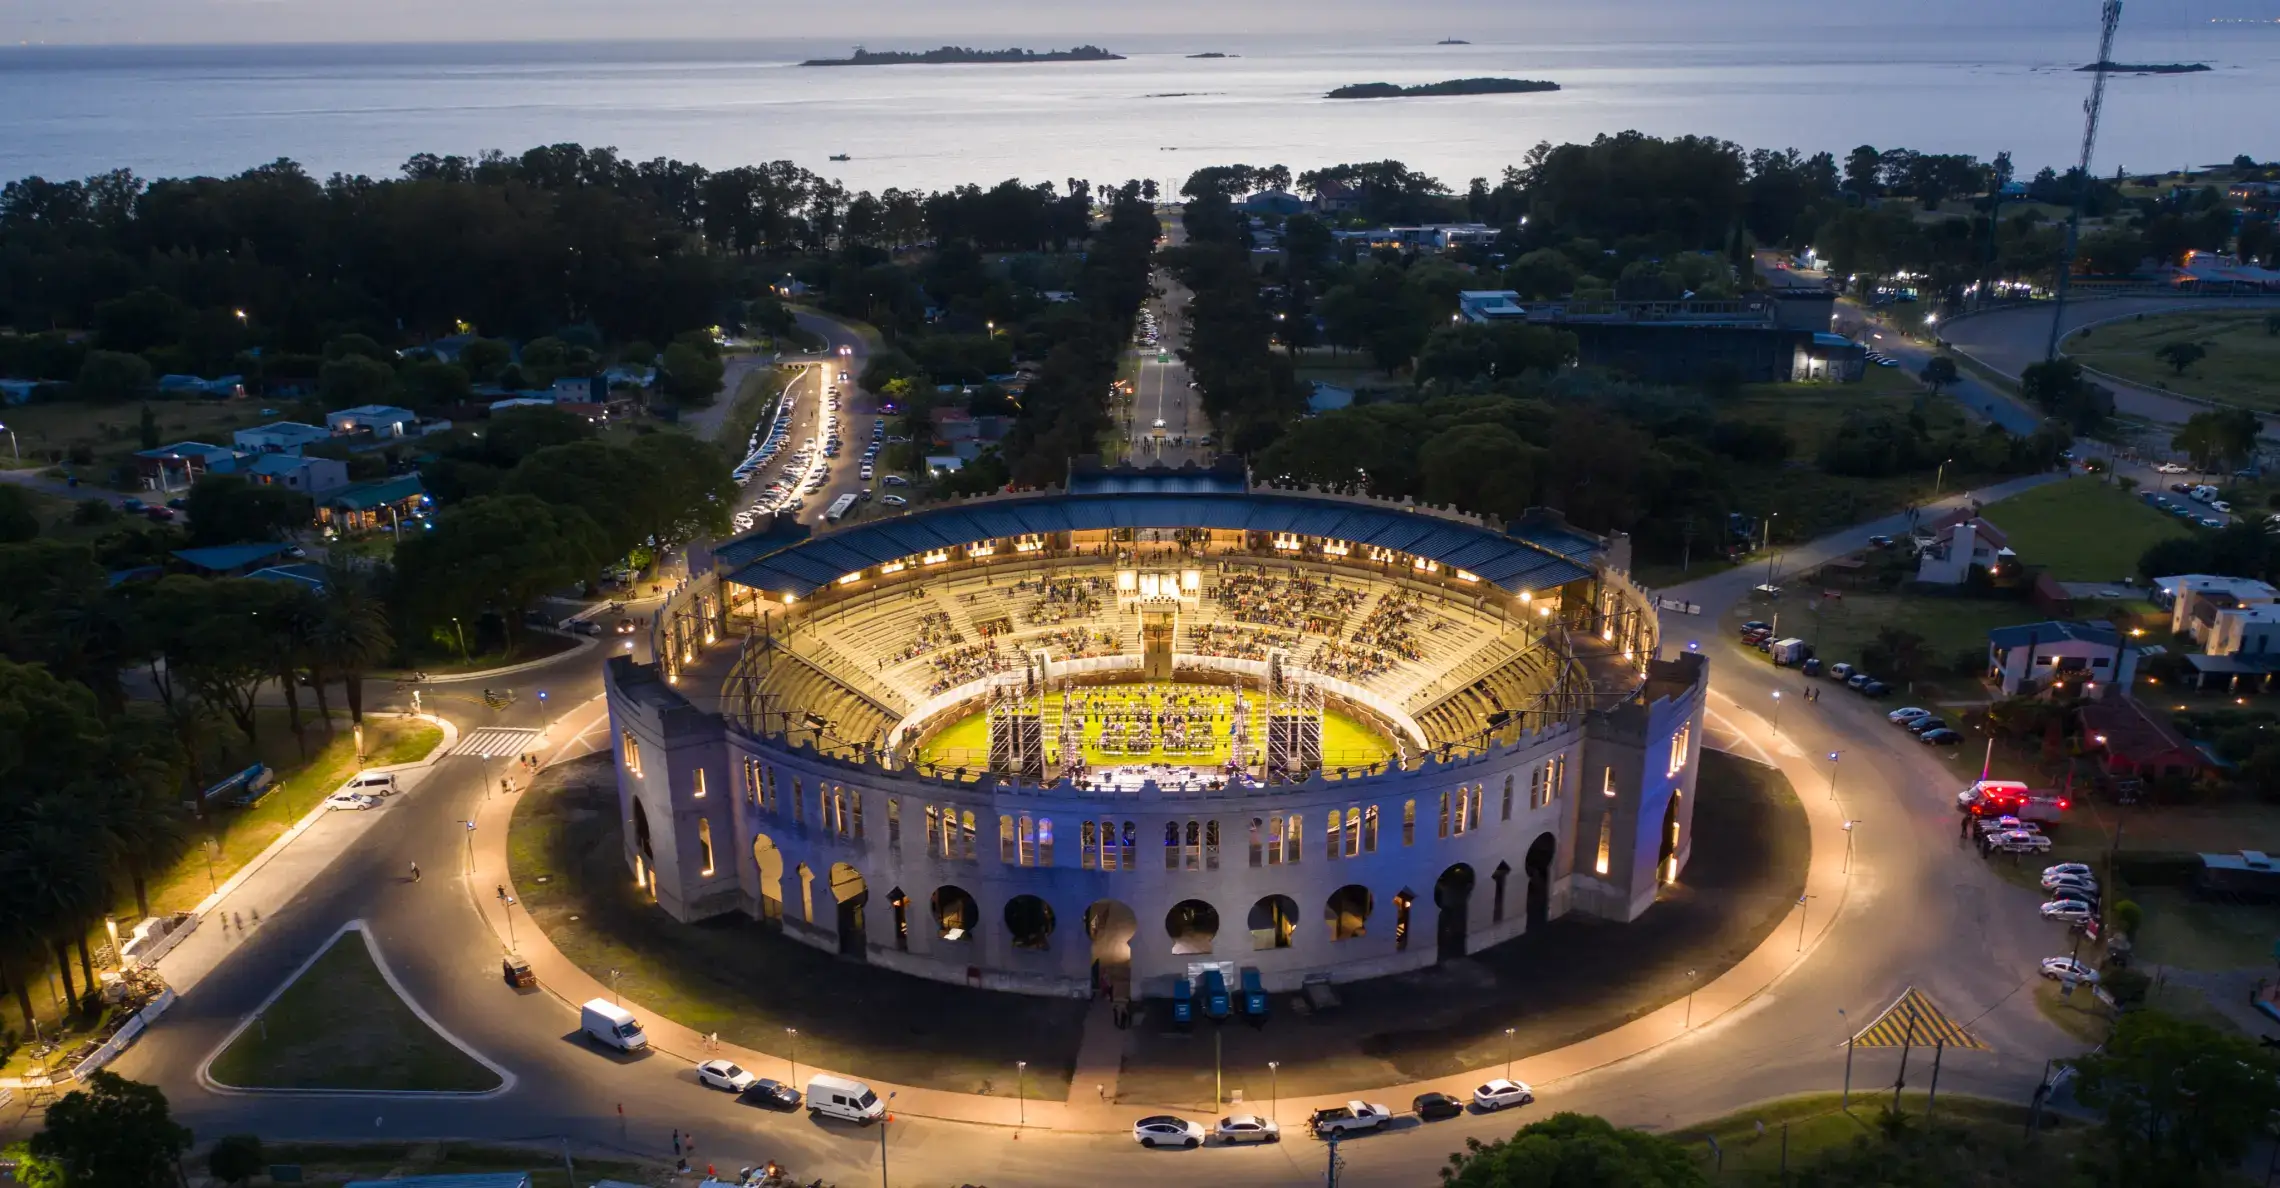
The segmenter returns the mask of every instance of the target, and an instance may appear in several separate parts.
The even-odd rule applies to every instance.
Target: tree
[[[2105,389],[2087,381],[2078,362],[2068,357],[2029,365],[2021,371],[2020,384],[2022,396],[2076,433],[2092,432],[2112,415],[2112,394]]]
[[[1872,641],[1862,649],[1862,663],[1869,669],[1899,680],[1911,680],[1928,675],[1931,657],[1928,643],[1920,634],[1902,629],[1881,626]]]
[[[590,580],[608,556],[603,532],[584,511],[574,507],[556,507],[528,494],[503,494],[472,499],[438,522],[436,529],[407,539],[397,551],[398,586],[414,614],[433,626],[456,615],[470,618],[487,610],[499,613],[510,641],[520,642],[525,611],[546,591]]]
[[[141,448],[146,450],[157,449],[161,444],[160,430],[155,413],[149,404],[145,403],[141,407],[138,423],[138,437]]]
[[[153,376],[150,364],[139,355],[103,350],[89,350],[75,381],[75,394],[81,400],[97,404],[117,404],[146,395],[153,387]]]
[[[724,363],[686,343],[676,342],[665,350],[660,360],[659,381],[665,394],[679,404],[698,407],[711,405],[718,397],[725,372]]]
[[[512,360],[513,356],[510,346],[496,339],[476,338],[466,343],[459,353],[458,362],[472,380],[486,382],[496,378]]]
[[[2253,1040],[2151,1009],[2122,1014],[2102,1050],[2067,1061],[2078,1073],[2077,1097],[2104,1113],[2103,1137],[2115,1182],[2156,1187],[2207,1183],[2218,1170],[2238,1164],[2256,1139],[2268,1133],[2273,1112],[2280,1109],[2280,1061]]]
[[[209,1152],[207,1164],[210,1176],[227,1184],[243,1184],[264,1171],[267,1164],[262,1142],[258,1136],[248,1133],[222,1136]]]
[[[22,487],[0,485],[0,543],[11,544],[32,540],[40,534],[41,523],[30,494]]]
[[[335,410],[386,403],[396,397],[396,373],[389,365],[362,354],[347,354],[324,362],[319,370],[318,396],[326,408]]]
[[[1945,386],[1955,383],[1959,377],[1958,367],[1952,357],[1941,355],[1930,359],[1925,363],[1920,377],[1936,396]]]
[[[386,658],[394,646],[385,605],[370,571],[330,558],[325,567],[323,613],[309,636],[309,661],[313,688],[329,731],[331,727],[326,685],[333,679],[342,680],[353,723],[362,724],[363,682],[366,672]]]
[[[1705,1188],[1710,1182],[1685,1148],[1668,1137],[1615,1127],[1600,1117],[1564,1112],[1521,1128],[1509,1139],[1484,1144],[1476,1139],[1467,1140],[1465,1152],[1453,1153],[1440,1175],[1449,1188],[1598,1188],[1603,1185],[1621,1185],[1625,1188]]]
[[[179,1182],[178,1160],[191,1144],[193,1132],[173,1121],[164,1094],[154,1086],[131,1081],[107,1070],[97,1070],[88,1076],[85,1089],[72,1091],[48,1108],[43,1129],[29,1140],[28,1152],[57,1169],[57,1188],[169,1188]]]
[[[2170,366],[2174,374],[2181,376],[2194,364],[2207,356],[2208,350],[2200,343],[2189,340],[2178,340],[2163,344],[2154,351],[2155,357]]]
[[[2143,921],[2143,908],[2133,900],[2120,900],[2113,905],[2112,916],[2113,925],[2116,930],[2126,936],[2134,936]]]
[[[308,495],[276,485],[257,485],[235,474],[208,474],[198,479],[184,499],[193,544],[210,545],[279,540],[314,521],[313,502]]]
[[[2223,409],[2194,413],[2172,439],[2171,447],[2194,458],[2198,467],[2204,470],[2235,466],[2253,456],[2262,426],[2256,414],[2246,409]]]

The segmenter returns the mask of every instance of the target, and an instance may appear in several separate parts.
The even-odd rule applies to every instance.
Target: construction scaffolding
[[[1005,672],[991,678],[986,694],[989,743],[989,770],[995,775],[1042,782],[1046,763],[1041,686],[1036,665],[1026,662],[1018,672]]]
[[[1322,768],[1322,743],[1323,691],[1318,685],[1297,675],[1288,664],[1287,654],[1280,649],[1270,650],[1267,661],[1268,709],[1265,776],[1270,783],[1301,782]]]

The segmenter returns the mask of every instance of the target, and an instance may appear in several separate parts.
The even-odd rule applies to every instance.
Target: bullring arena
[[[1075,470],[1066,488],[936,505],[816,535],[788,522],[727,541],[655,622],[653,664],[613,659],[606,679],[628,869],[664,912],[684,921],[741,911],[817,948],[923,977],[1025,993],[1157,997],[1210,966],[1278,990],[1412,970],[1507,940],[1568,912],[1627,922],[1645,912],[1688,862],[1706,670],[1699,655],[1660,659],[1653,604],[1627,577],[1627,541],[1584,534],[1544,511],[1510,524],[1341,494],[1255,487],[1237,464],[1206,470]]]

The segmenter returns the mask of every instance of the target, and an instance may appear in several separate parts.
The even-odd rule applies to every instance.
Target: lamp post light
[[[1689,985],[1689,989],[1686,1001],[1685,1018],[1682,1030],[1691,1030],[1691,1007],[1696,988],[1696,980],[1698,976],[1698,971],[1694,969],[1688,969],[1685,975]]]
[[[498,884],[496,892],[496,896],[502,906],[502,915],[505,919],[509,936],[509,946],[511,952],[518,948],[513,926],[511,909],[516,902],[516,898],[507,893],[503,884]]]
[[[785,1030],[790,1042],[790,1053],[791,1083],[795,1088],[798,1084],[797,1068],[798,1064],[797,1053],[798,1029],[794,1027],[786,1027]]]
[[[1270,1121],[1279,1125],[1279,1061],[1269,1061],[1268,1066],[1270,1070],[1271,1085],[1270,1108]]]
[[[1805,937],[1808,901],[1818,896],[1807,894],[1801,894],[1798,904],[1800,911],[1800,932],[1796,950],[1801,953]]]
[[[1932,497],[1936,502],[1944,480],[1944,467],[1954,461],[1953,457],[1943,460],[1936,471],[1935,480],[1935,485]]]
[[[1829,778],[1829,798],[1832,803],[1836,800],[1836,788],[1838,765],[1842,754],[1842,750],[1833,750],[1828,753],[1828,758],[1832,765]]]
[[[1777,738],[1779,734],[1779,724],[1782,699],[1782,692],[1774,689],[1772,696],[1774,704],[1773,731]]]
[[[544,735],[551,727],[551,722],[547,715],[548,707],[548,692],[542,689],[537,691],[537,697],[541,714],[541,734]]]
[[[1511,1080],[1513,1060],[1513,1047],[1516,1031],[1515,1027],[1508,1027],[1503,1030],[1507,1041],[1507,1056],[1505,1074],[1505,1079]]]
[[[1841,873],[1849,874],[1849,866],[1853,851],[1853,841],[1854,829],[1861,822],[1856,819],[1848,819],[1841,825],[1845,833],[1846,849]]]
[[[125,958],[120,943],[119,931],[115,915],[106,915],[105,924],[114,959],[122,974],[125,970]]]
[[[622,971],[612,967],[607,974],[612,993],[613,1005],[621,1005],[618,986]]]
[[[881,1157],[881,1180],[882,1188],[888,1188],[888,1168],[887,1127],[893,1122],[892,1105],[898,1093],[890,1091],[887,1101],[887,1110],[881,1120],[880,1129]]]
[[[21,458],[20,450],[15,431],[4,424],[0,424],[0,430],[5,430],[9,435],[12,454],[15,460],[20,462]]]
[[[461,822],[465,826],[466,856],[466,870],[471,876],[474,870],[474,865],[472,855],[472,836],[476,828],[476,823],[472,820],[465,820]]]
[[[1017,1074],[1017,1096],[1018,1108],[1017,1123],[1021,1126],[1026,1126],[1026,1080],[1025,1076],[1026,1060],[1016,1060]]]
[[[364,731],[362,726],[359,722],[353,728],[354,747],[357,765],[361,767],[365,759]]]
[[[467,662],[469,657],[464,637],[463,629],[460,619],[454,615],[451,619],[454,626],[455,634],[462,657],[463,663]]]

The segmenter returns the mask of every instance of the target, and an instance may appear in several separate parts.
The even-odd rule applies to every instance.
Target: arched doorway
[[[908,897],[898,885],[890,890],[888,897],[893,916],[894,943],[898,951],[908,951]]]
[[[1437,960],[1446,961],[1466,956],[1466,939],[1469,928],[1469,898],[1476,884],[1475,874],[1469,864],[1459,863],[1448,867],[1435,883],[1434,898],[1437,910]]]
[[[1492,873],[1493,892],[1492,913],[1492,923],[1502,923],[1505,917],[1507,884],[1511,869],[1508,863],[1500,861]]]
[[[1172,941],[1173,954],[1206,954],[1211,952],[1220,923],[1216,909],[1204,901],[1189,899],[1177,903],[1166,915],[1165,928]]]
[[[1048,902],[1035,895],[1020,895],[1008,901],[1003,913],[1004,921],[1009,931],[1014,947],[1041,951],[1049,949],[1055,922],[1054,914]]]
[[[1277,894],[1262,897],[1250,909],[1247,924],[1255,951],[1290,948],[1297,912],[1296,903],[1287,896]]]
[[[637,883],[654,896],[656,883],[652,835],[645,807],[637,797],[632,803],[634,812],[633,827],[637,864],[636,869]]]
[[[1328,924],[1333,942],[1357,938],[1364,936],[1368,919],[1374,907],[1373,896],[1367,888],[1358,884],[1348,884],[1333,892],[1325,902],[1325,919]]]
[[[1524,866],[1527,876],[1527,928],[1532,931],[1547,921],[1552,877],[1552,867],[1556,857],[1557,843],[1553,835],[1547,832],[1540,835],[1531,845],[1524,860]]]
[[[1127,905],[1115,900],[1099,900],[1086,907],[1084,918],[1085,929],[1090,940],[1092,960],[1102,966],[1127,965],[1131,959],[1131,942],[1137,931],[1136,915]]]
[[[865,909],[868,897],[867,886],[862,876],[849,864],[842,862],[831,866],[831,891],[837,906],[837,929],[838,951],[841,956],[864,959],[866,955],[866,936]]]
[[[972,897],[962,889],[954,885],[944,885],[935,890],[929,899],[936,926],[938,939],[951,942],[964,942],[972,940],[979,923],[978,907]]]
[[[1414,892],[1405,887],[1396,893],[1393,900],[1396,911],[1394,940],[1396,951],[1406,951],[1410,940],[1412,907],[1414,903]]]
[[[761,918],[768,923],[781,924],[783,910],[781,882],[785,863],[783,853],[768,835],[755,835],[753,846],[753,857],[757,868]]]
[[[1675,882],[1677,871],[1676,856],[1679,848],[1681,792],[1674,789],[1669,798],[1661,830],[1661,840],[1657,863],[1657,875],[1659,882],[1666,884]]]

